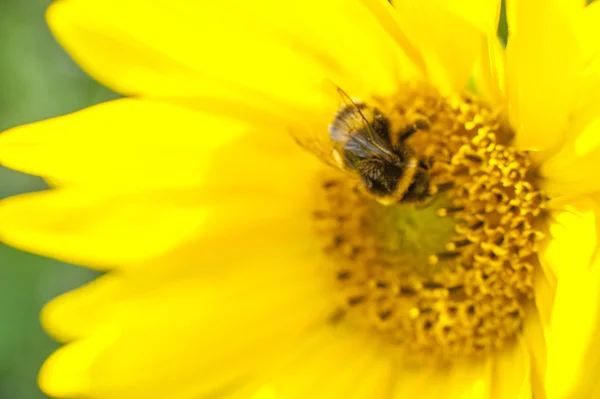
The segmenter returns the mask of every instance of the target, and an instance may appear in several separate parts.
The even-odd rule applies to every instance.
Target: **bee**
[[[390,120],[378,109],[359,101],[353,101],[342,89],[337,88],[342,103],[329,127],[329,151],[307,141],[298,140],[300,144],[319,155],[329,163],[358,177],[364,191],[380,203],[387,205],[398,203],[411,203],[422,202],[430,197],[428,171],[431,166],[429,162],[419,158],[413,148],[406,143],[407,139],[417,132],[429,128],[426,122],[418,122],[405,127],[396,133],[392,132]]]

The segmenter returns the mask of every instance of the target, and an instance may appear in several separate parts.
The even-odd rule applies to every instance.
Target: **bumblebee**
[[[352,100],[339,88],[340,94],[344,100],[344,106],[339,110],[329,128],[329,134],[333,144],[333,156],[339,166],[355,172],[358,176],[365,190],[378,201],[386,205],[399,202],[421,202],[429,196],[428,164],[418,158],[415,152],[405,141],[418,131],[428,127],[423,123],[415,124],[408,126],[393,137],[389,119],[376,108]]]
[[[430,168],[430,162],[420,159],[412,147],[406,142],[412,135],[429,127],[426,122],[418,122],[405,127],[399,131],[393,133],[390,121],[381,111],[360,101],[352,100],[342,89],[335,87],[342,103],[329,126],[328,137],[321,133],[311,139],[304,134],[295,138],[299,144],[317,155],[329,164],[349,173],[358,178],[364,191],[380,203],[387,205],[395,203],[411,203],[422,202],[430,197],[428,172]]]

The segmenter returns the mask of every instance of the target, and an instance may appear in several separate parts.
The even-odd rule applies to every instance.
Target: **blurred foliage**
[[[80,71],[53,39],[44,21],[44,13],[51,0],[0,0],[0,130],[50,117],[67,113],[116,96],[101,87]],[[94,274],[89,270],[31,255],[0,245],[0,399],[37,399],[45,398],[36,385],[37,372],[43,361],[57,346],[42,330],[39,324],[39,310],[48,300],[89,280]],[[21,193],[40,190],[46,188],[40,179],[5,169],[0,169],[0,198]]]

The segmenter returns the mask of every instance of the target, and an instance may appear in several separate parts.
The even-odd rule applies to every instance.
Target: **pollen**
[[[373,99],[374,104],[390,118],[396,132],[411,124],[427,126],[410,138],[409,143],[420,157],[429,161],[430,199],[416,204],[399,203],[386,206],[372,199],[353,178],[331,170],[321,175],[314,217],[316,228],[324,243],[323,247],[329,275],[335,288],[335,305],[330,322],[359,328],[399,348],[406,354],[424,355],[428,358],[444,359],[488,353],[513,340],[522,327],[526,310],[533,297],[533,275],[538,266],[537,253],[544,235],[539,227],[544,216],[545,196],[535,185],[535,172],[527,154],[511,146],[512,134],[500,118],[475,98],[463,95],[443,96],[429,87],[407,87],[391,99]]]

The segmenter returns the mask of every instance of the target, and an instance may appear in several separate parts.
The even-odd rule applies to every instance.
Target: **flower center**
[[[460,95],[441,97],[432,87],[405,88],[398,96],[388,100],[374,99],[374,105],[392,121],[393,130],[425,120],[427,128],[414,134],[406,141],[419,157],[432,165],[428,170],[430,198],[419,203],[408,204],[401,202],[387,206],[376,201],[361,188],[357,180],[332,170],[323,175],[314,218],[319,232],[326,240],[324,251],[332,266],[338,294],[338,306],[332,313],[331,322],[360,326],[409,353],[446,359],[459,355],[470,355],[487,352],[501,346],[514,337],[523,324],[525,307],[533,297],[533,273],[538,261],[536,253],[544,234],[537,228],[539,218],[543,215],[544,197],[534,184],[528,154],[510,146],[511,133],[489,109],[472,98]]]

